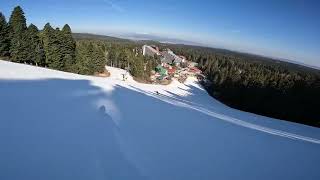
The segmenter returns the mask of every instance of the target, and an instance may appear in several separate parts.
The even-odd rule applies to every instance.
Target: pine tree
[[[45,60],[44,65],[47,67],[50,62],[50,43],[51,37],[52,35],[54,30],[53,29],[49,23],[47,23],[44,27],[42,33],[41,32],[41,36],[43,43],[43,44],[45,55]]]
[[[80,43],[77,43],[76,54],[76,73],[82,74],[86,74],[89,75],[93,74],[92,67],[91,59],[91,55],[93,50],[93,46],[91,43],[88,45],[82,42],[78,42]]]
[[[26,61],[28,57],[28,48],[29,42],[26,36],[26,28],[27,30],[26,23],[26,19],[24,15],[24,13],[20,6],[16,6],[18,7],[15,7],[11,15],[9,22],[9,26],[11,42],[10,51],[11,60],[15,62],[26,62]]]
[[[108,50],[108,54],[106,55],[108,55],[107,60],[109,66],[113,67],[115,65],[116,53],[114,49],[113,48],[109,48]]]
[[[18,34],[26,30],[27,26],[26,25],[26,19],[24,15],[24,13],[21,7],[20,6],[16,6],[18,7],[15,7],[11,15],[9,20],[9,24],[10,30],[11,30],[13,35],[16,34]]]
[[[62,29],[60,37],[61,39],[61,49],[63,56],[63,60],[65,63],[65,65],[64,70],[72,72],[74,67],[75,59],[75,52],[76,44],[74,38],[73,40],[71,29],[69,25],[67,23]]]
[[[131,62],[130,69],[130,73],[135,77],[142,78],[144,74],[144,64],[143,57],[140,55],[136,56],[134,56],[134,60]]]
[[[105,71],[105,65],[106,65],[103,51],[98,47],[94,47],[93,51],[92,52],[91,57],[93,65],[93,72],[96,73],[101,73]]]
[[[42,66],[44,65],[45,57],[43,45],[42,41],[39,36],[39,31],[37,27],[35,25],[31,24],[28,28],[27,31],[27,35],[29,39],[30,44],[29,47],[29,55],[28,60],[33,64]]]
[[[8,56],[9,54],[10,43],[9,36],[8,25],[6,21],[5,17],[0,11],[0,57]]]
[[[99,44],[93,42],[83,41],[79,41],[81,42],[77,42],[76,55],[75,72],[81,74],[92,75],[95,73],[99,73],[104,72],[105,68],[106,61],[105,60],[105,55],[102,49]]]
[[[63,57],[62,59],[61,42],[61,37],[60,30],[58,29],[54,30],[49,23],[47,23],[44,28],[42,35],[43,42],[44,46],[45,57],[46,57],[45,61],[45,65],[52,69],[63,70],[64,66]]]

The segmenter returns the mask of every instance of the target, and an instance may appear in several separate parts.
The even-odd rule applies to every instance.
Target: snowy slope
[[[140,179],[168,180],[173,179],[193,180],[198,179],[267,179],[320,179],[320,173],[318,169],[320,162],[320,129],[294,123],[277,120],[240,111],[227,107],[209,96],[197,83],[195,79],[189,78],[184,85],[175,81],[168,86],[140,84],[129,77],[127,81],[121,81],[124,70],[108,67],[112,77],[104,78],[78,75],[4,61],[0,61],[0,180],[24,179]],[[154,92],[159,90],[160,96]]]

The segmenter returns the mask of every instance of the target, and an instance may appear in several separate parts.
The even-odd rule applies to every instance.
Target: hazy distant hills
[[[218,53],[229,54],[240,56],[244,56],[250,59],[256,59],[257,56],[259,60],[263,59],[266,63],[277,63],[283,66],[287,66],[290,68],[294,68],[305,67],[320,70],[320,67],[313,66],[292,60],[281,58],[270,57],[258,55],[254,54],[235,51],[224,49],[209,47],[203,44],[190,41],[173,38],[169,38],[156,35],[148,34],[131,33],[123,34],[113,34],[112,36],[92,34],[88,33],[73,33],[73,37],[78,40],[83,39],[103,40],[107,41],[118,42],[136,42],[144,44],[156,44],[161,43],[170,45],[185,46],[189,46],[193,48],[205,48],[210,49]]]
[[[111,36],[104,35],[100,35],[87,33],[73,33],[74,38],[77,39],[96,39],[100,40],[117,41],[123,41],[121,42],[130,41],[154,41],[162,43],[175,44],[193,45],[198,46],[206,46],[203,44],[190,41],[183,40],[174,38],[169,38],[155,35],[149,34],[130,33],[126,34],[115,34]]]
[[[111,36],[101,35],[85,33],[73,33],[73,36],[76,40],[85,39],[102,40],[110,41],[125,42],[129,42],[132,40],[120,38]]]
[[[184,40],[175,38],[170,38],[156,35],[148,34],[131,33],[129,34],[123,34],[118,36],[120,37],[133,40],[148,40],[157,41],[162,43],[177,44],[193,45],[204,46],[204,44],[199,43],[191,41]]]

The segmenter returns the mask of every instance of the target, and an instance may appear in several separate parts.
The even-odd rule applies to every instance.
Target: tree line
[[[87,37],[88,35],[81,39],[81,35],[77,34],[76,45],[76,61],[73,72],[81,74],[92,74],[96,72],[103,72],[105,65],[119,68],[127,70],[136,80],[142,82],[146,83],[150,83],[150,77],[151,73],[160,62],[160,58],[156,56],[154,57],[142,56],[142,45],[139,43],[131,41],[117,40],[112,39],[110,40],[102,40],[94,38],[92,39]]]
[[[164,45],[169,47],[174,51],[187,57],[187,59],[195,61],[202,70],[209,80],[205,85],[208,92],[214,97],[220,100],[230,106],[239,109],[250,112],[276,118],[310,125],[320,127],[320,115],[319,111],[320,103],[320,71],[315,69],[264,57],[218,49],[193,46],[175,45]]]
[[[74,34],[74,38],[76,36],[77,46],[81,44],[84,45],[89,43],[97,47],[99,47],[104,55],[104,61],[108,66],[115,67],[127,70],[135,79],[141,82],[150,83],[150,77],[151,73],[160,62],[160,58],[156,56],[154,57],[147,56],[143,56],[142,51],[142,45],[145,44],[140,42],[127,40],[105,36],[85,34],[76,33],[78,34]]]
[[[160,58],[156,56],[152,57],[148,56],[143,56],[142,53],[142,45],[134,42],[123,43],[119,42],[121,43],[110,43],[106,44],[105,48],[107,53],[107,65],[124,69],[127,69],[131,74],[132,75],[139,80],[146,82],[150,82],[150,77],[151,73],[160,62]]]
[[[35,25],[31,24],[27,26],[24,13],[21,7],[17,6],[13,10],[8,23],[5,17],[0,11],[0,57],[8,57],[11,62],[24,63],[58,70],[84,74],[93,74],[96,72],[103,72],[105,63],[101,49],[92,44],[84,45],[82,43],[78,43],[74,40],[70,26],[67,24],[63,26],[62,31],[58,28],[54,28],[48,23],[44,26],[43,30],[39,30]]]
[[[62,31],[58,28],[53,28],[48,22],[41,31],[33,24],[27,25],[25,16],[21,7],[17,6],[13,10],[8,23],[5,17],[0,11],[0,57],[7,57],[11,62],[24,63],[64,71],[88,75],[92,75],[96,73],[101,73],[105,71],[105,65],[126,69],[136,78],[145,82],[150,81],[150,76],[151,72],[159,62],[158,57],[146,57],[142,56],[142,50],[141,45],[128,40],[118,39],[119,38],[98,39],[92,40],[87,34],[83,39],[81,34],[74,35],[81,38],[74,39],[70,26],[67,24],[63,26]]]

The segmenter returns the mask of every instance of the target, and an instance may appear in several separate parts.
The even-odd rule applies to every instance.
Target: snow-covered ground
[[[107,67],[112,76],[108,78],[84,76],[4,61],[0,61],[0,180],[27,179],[127,179],[180,180],[244,179],[248,180],[265,179],[320,179],[320,129],[299,124],[277,120],[233,109],[226,106],[212,98],[198,85],[195,79],[189,78],[184,85],[176,81],[167,86],[142,84],[135,82],[130,76],[127,81],[122,81],[123,70],[115,68]]]

